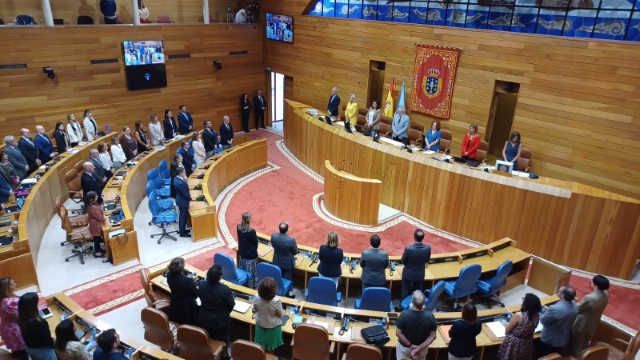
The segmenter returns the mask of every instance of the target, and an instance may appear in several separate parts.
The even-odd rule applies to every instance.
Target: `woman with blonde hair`
[[[258,242],[256,232],[250,225],[252,215],[248,212],[242,213],[242,222],[237,227],[238,246],[239,266],[242,270],[249,272],[251,276],[248,282],[248,286],[255,289],[256,281],[256,270],[258,262],[258,256],[257,252]]]
[[[156,113],[150,115],[150,121],[148,127],[151,139],[150,140],[152,145],[156,146],[161,145],[165,142],[164,135],[164,131]]]
[[[193,134],[192,143],[192,147],[194,151],[194,155],[195,167],[199,167],[201,163],[206,159],[206,153],[204,145],[202,141],[202,136],[200,132],[196,131]]]
[[[67,117],[68,121],[67,126],[67,133],[69,137],[70,146],[73,147],[78,146],[79,142],[83,139],[84,135],[82,126],[75,118],[75,114],[68,114]]]
[[[350,94],[348,103],[347,104],[345,110],[345,122],[355,126],[357,122],[358,109],[358,105],[356,102],[356,98],[355,94]]]
[[[320,262],[318,268],[319,276],[329,278],[336,283],[337,288],[341,274],[341,267],[343,259],[343,250],[338,247],[339,243],[338,235],[334,232],[330,232],[327,237],[327,244],[320,247],[319,252],[319,258]]]

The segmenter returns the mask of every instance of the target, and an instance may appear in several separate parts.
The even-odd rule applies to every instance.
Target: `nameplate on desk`
[[[459,259],[455,256],[451,256],[453,257],[435,258],[430,259],[429,264],[436,264],[440,263],[453,262],[458,260]]]
[[[484,251],[480,251],[468,254],[462,255],[463,260],[471,259],[474,258],[484,256],[488,254],[488,250],[482,250]]]

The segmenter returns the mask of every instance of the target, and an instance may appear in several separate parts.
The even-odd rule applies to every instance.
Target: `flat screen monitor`
[[[293,19],[291,16],[283,15],[279,15],[267,13],[266,16],[266,35],[267,39],[275,40],[289,43],[293,43]]]
[[[124,60],[128,86],[129,90],[136,90],[167,87],[164,49],[164,45],[162,41],[158,40],[148,40],[144,41],[123,41]]]
[[[499,171],[505,172],[511,174],[513,170],[513,163],[505,161],[499,160],[497,160],[495,166],[496,170]]]

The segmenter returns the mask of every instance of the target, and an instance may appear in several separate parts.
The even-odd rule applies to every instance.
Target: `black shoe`
[[[262,127],[263,129],[267,129],[266,126],[263,125]]]
[[[180,234],[179,237],[188,238],[192,237],[191,236],[191,234],[189,233],[187,234]]]

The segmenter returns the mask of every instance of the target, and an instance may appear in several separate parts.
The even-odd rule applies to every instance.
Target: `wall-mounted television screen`
[[[275,40],[292,43],[293,41],[293,19],[291,16],[270,14],[268,13],[266,16],[266,36],[268,39]]]
[[[125,41],[123,44],[125,69],[127,78],[128,88],[131,90],[136,90],[163,87],[167,86],[164,50],[164,46],[162,41]]]

